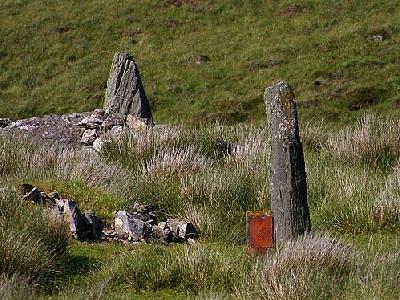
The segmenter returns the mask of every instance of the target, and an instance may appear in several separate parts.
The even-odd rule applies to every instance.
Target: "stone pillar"
[[[149,103],[144,90],[138,68],[132,56],[127,53],[116,53],[114,56],[109,77],[107,83],[107,87],[105,95],[105,99],[104,110],[109,114],[120,114],[125,120],[128,115],[144,120],[146,123],[150,123],[152,119],[152,115]]]
[[[300,140],[295,99],[293,92],[289,85],[285,81],[281,81],[276,84],[267,88],[264,95],[269,123],[269,129],[271,137],[271,172],[270,176],[271,182],[270,192],[271,198],[271,208],[274,219],[275,235],[276,244],[294,238],[306,232],[311,230],[311,225],[308,205],[307,200],[307,188],[305,166],[302,144]]]

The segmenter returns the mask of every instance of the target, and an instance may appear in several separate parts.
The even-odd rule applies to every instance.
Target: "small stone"
[[[128,115],[126,121],[126,126],[130,129],[146,129],[150,124],[151,126],[151,119],[140,118],[132,116],[133,115]]]
[[[0,128],[4,128],[10,125],[11,125],[12,121],[10,119],[6,118],[0,118]]]
[[[95,151],[100,152],[101,152],[104,146],[105,142],[105,140],[101,137],[99,138],[98,138],[94,141],[92,146]]]
[[[43,201],[43,197],[40,191],[35,187],[33,187],[31,191],[25,194],[23,197],[24,200],[31,201],[34,203],[42,203]]]
[[[211,60],[211,58],[209,56],[205,55],[202,55],[198,56],[196,60],[196,64],[200,65],[209,63]]]
[[[103,122],[103,120],[95,116],[90,116],[83,118],[81,121],[76,124],[76,126],[83,127],[86,129],[100,129],[101,126],[100,126]]]
[[[55,191],[50,193],[49,192],[48,197],[49,197],[53,199],[61,199],[61,197],[58,193],[58,192]]]
[[[63,203],[62,214],[64,221],[66,221],[69,225],[70,231],[73,237],[78,238],[80,238],[82,235],[83,220],[82,215],[75,201],[67,199],[62,199]]]
[[[157,225],[153,227],[153,232],[156,237],[166,242],[184,242],[190,239],[194,239],[198,237],[198,232],[193,224],[184,220],[178,219],[167,219],[167,222],[161,222]]]
[[[85,130],[82,136],[81,141],[82,144],[89,146],[93,145],[93,142],[97,139],[99,135],[99,131],[95,129],[89,129]]]

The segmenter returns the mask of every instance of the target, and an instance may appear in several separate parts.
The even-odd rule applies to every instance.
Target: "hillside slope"
[[[105,86],[113,53],[125,50],[133,54],[140,66],[145,87],[153,109],[156,121],[193,123],[219,120],[230,123],[264,118],[263,91],[268,84],[279,79],[285,79],[293,85],[300,104],[300,116],[303,120],[323,118],[329,122],[346,122],[368,111],[396,114],[400,107],[400,50],[398,43],[400,36],[400,3],[396,1],[347,1],[337,5],[334,1],[299,1],[294,5],[287,1],[256,0],[182,1],[160,1],[150,0],[117,2],[96,0],[90,1],[2,0],[0,6],[0,117],[22,118],[37,115],[89,110],[102,105]]]

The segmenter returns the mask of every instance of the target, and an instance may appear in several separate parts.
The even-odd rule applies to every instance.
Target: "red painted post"
[[[250,211],[246,213],[247,225],[247,240],[249,252],[253,254],[262,254],[266,253],[268,249],[274,248],[275,241],[274,237],[274,233],[273,216],[266,213],[262,211]]]

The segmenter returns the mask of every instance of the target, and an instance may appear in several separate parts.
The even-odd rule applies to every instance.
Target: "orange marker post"
[[[274,235],[273,216],[262,211],[250,211],[246,213],[247,233],[247,240],[249,252],[253,254],[262,254],[266,253],[268,249],[274,248]]]

